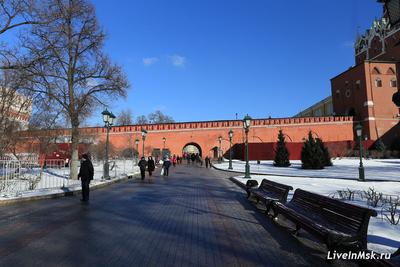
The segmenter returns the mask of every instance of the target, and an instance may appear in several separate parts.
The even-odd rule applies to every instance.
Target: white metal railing
[[[79,185],[81,181],[74,179],[70,179],[70,168],[66,166],[65,160],[59,160],[59,159],[40,161],[41,160],[26,160],[4,159],[0,159],[0,197],[9,197],[18,196],[25,192],[46,189],[59,189]],[[123,158],[125,159],[116,159],[110,160],[110,170],[109,174],[111,179],[124,177],[138,172],[135,159]],[[103,161],[93,161],[94,169],[94,180],[103,180]]]
[[[60,188],[70,186],[69,172],[65,166],[65,160],[46,160],[41,163],[36,160],[0,160],[0,196],[13,196],[18,195],[25,191],[49,188]]]

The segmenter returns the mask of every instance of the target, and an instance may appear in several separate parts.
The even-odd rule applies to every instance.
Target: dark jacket
[[[94,169],[92,164],[90,160],[82,160],[79,173],[78,176],[78,180],[79,178],[83,181],[92,180],[94,175]]]
[[[147,164],[149,172],[150,171],[154,171],[155,169],[155,161],[151,159],[152,160],[148,160]]]
[[[168,169],[169,168],[171,164],[170,160],[165,160],[163,163],[163,167],[167,168]]]
[[[138,166],[139,166],[141,170],[145,170],[147,165],[147,161],[142,159],[142,160],[139,161]]]

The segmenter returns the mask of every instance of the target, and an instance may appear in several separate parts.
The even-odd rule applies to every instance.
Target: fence
[[[19,196],[24,192],[43,189],[57,189],[69,187],[80,184],[80,181],[75,179],[70,179],[70,170],[68,166],[66,166],[65,160],[60,160],[56,159],[43,161],[35,160],[26,160],[0,159],[0,197],[6,197]],[[132,175],[138,171],[138,167],[137,167],[134,159],[120,159],[110,161],[110,179],[123,177],[128,175]],[[94,180],[103,180],[103,166],[104,162],[98,161],[93,163],[94,167]]]
[[[38,160],[0,160],[0,196],[8,196],[19,195],[25,191],[48,188],[60,188],[67,187],[72,183],[77,183],[74,181],[70,181],[69,176],[69,170],[65,166],[65,160],[46,160],[41,167]]]

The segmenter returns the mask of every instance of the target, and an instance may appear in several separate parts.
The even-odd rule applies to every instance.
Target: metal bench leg
[[[265,214],[268,215],[272,205],[272,201],[271,200],[268,204],[268,201],[265,201],[265,203],[266,209]]]
[[[299,230],[302,228],[300,226],[296,224],[296,227],[294,231],[293,230],[293,235],[298,236]]]

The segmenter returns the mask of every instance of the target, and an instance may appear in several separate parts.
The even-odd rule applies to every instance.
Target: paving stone
[[[305,246],[283,229],[274,224],[246,200],[244,191],[227,179],[226,175],[214,170],[183,165],[171,169],[170,176],[166,178],[156,175],[153,183],[131,180],[92,192],[90,203],[86,205],[80,203],[78,196],[55,199],[42,200],[29,203],[0,207],[0,266],[168,266],[322,266],[327,265],[322,252]]]

